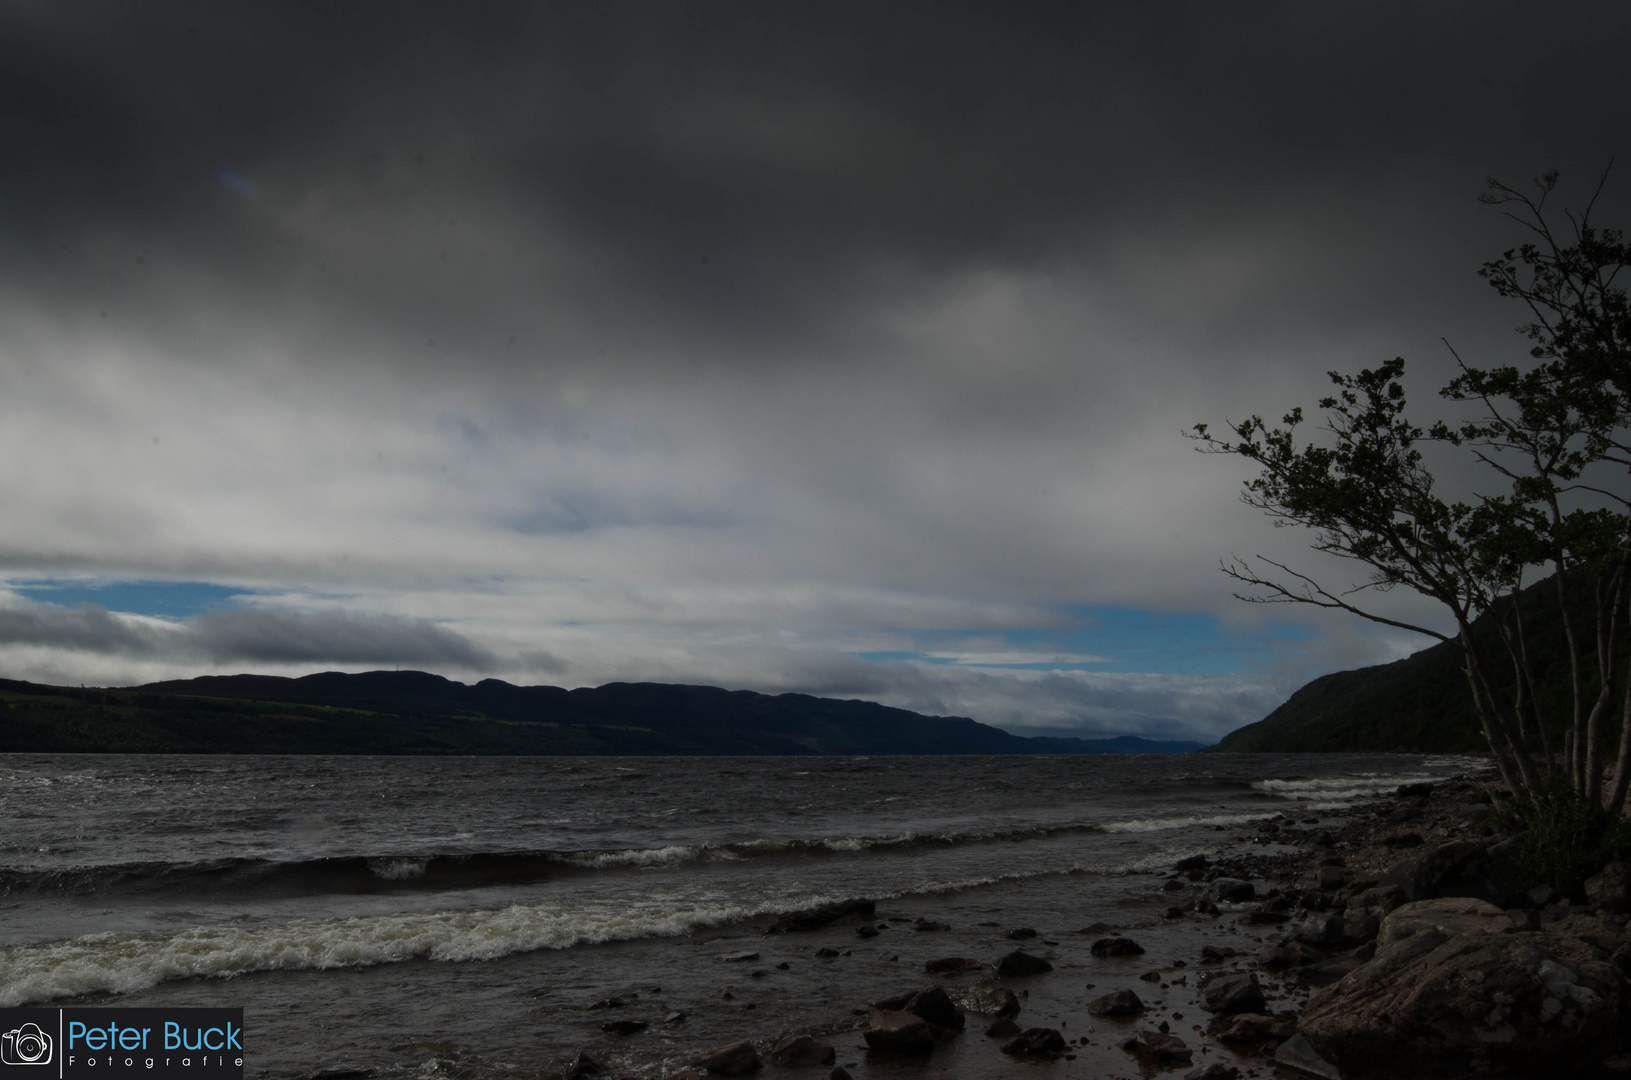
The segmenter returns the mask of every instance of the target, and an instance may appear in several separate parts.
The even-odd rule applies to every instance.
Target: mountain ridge
[[[929,716],[868,701],[659,683],[612,683],[596,688],[526,687],[488,678],[470,686],[423,671],[323,672],[297,678],[247,674],[166,681],[125,688],[74,689],[0,679],[0,752],[512,754],[804,755],[819,754],[1073,754],[1194,752],[1203,744],[1119,736],[1102,739],[1017,736],[966,717]]]

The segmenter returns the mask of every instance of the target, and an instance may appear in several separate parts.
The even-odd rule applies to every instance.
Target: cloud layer
[[[0,127],[13,163],[0,181],[0,576],[36,579],[207,581],[246,591],[254,601],[181,621],[6,606],[0,668],[15,675],[113,682],[254,665],[288,671],[394,664],[574,685],[639,677],[865,696],[1012,725],[1197,734],[1257,718],[1311,673],[1406,652],[1409,642],[1295,615],[1227,673],[1095,668],[1118,649],[1069,645],[1077,611],[1102,604],[1216,620],[1207,648],[1266,631],[1230,599],[1217,560],[1258,551],[1310,565],[1300,543],[1235,504],[1238,469],[1194,454],[1178,433],[1194,422],[1280,411],[1318,396],[1326,371],[1407,355],[1425,402],[1448,370],[1441,335],[1475,358],[1521,358],[1517,321],[1473,274],[1516,235],[1475,197],[1488,173],[1514,180],[1556,167],[1583,193],[1631,128],[1619,47],[1631,17],[1619,6],[1362,5],[1235,12],[1195,3],[1104,12],[1090,5],[830,4],[800,7],[705,2],[668,9],[633,4],[281,7],[17,3],[0,12]],[[1614,178],[1598,213],[1624,223],[1629,188]],[[1018,653],[1041,657],[1031,671],[989,666]]]

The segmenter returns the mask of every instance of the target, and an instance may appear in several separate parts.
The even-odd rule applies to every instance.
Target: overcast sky
[[[1475,274],[1521,235],[1477,197],[1490,174],[1515,184],[1561,169],[1560,205],[1579,206],[1616,156],[1598,219],[1631,223],[1631,8],[1615,3],[955,4],[951,3],[145,4],[10,0],[0,26],[0,677],[111,685],[212,673],[422,668],[453,677],[578,686],[643,679],[866,698],[1011,728],[1211,738],[1262,716],[1311,675],[1400,656],[1430,642],[1330,616],[1239,604],[1217,562],[1262,551],[1338,576],[1237,500],[1242,467],[1196,454],[1182,430],[1314,402],[1325,375],[1404,356],[1425,411],[1448,374],[1447,338],[1474,361],[1521,359],[1520,320]]]

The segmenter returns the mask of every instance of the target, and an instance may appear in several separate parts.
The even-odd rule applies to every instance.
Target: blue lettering
[[[241,1029],[235,1029],[229,1020],[227,1024],[226,1034],[227,1038],[226,1048],[242,1050],[241,1044],[238,1040],[238,1037],[241,1033]]]
[[[69,1050],[74,1047],[76,1040],[85,1038],[86,1034],[86,1029],[84,1023],[77,1021],[73,1021],[69,1023]]]
[[[180,1047],[179,1025],[172,1021],[166,1021],[164,1027],[164,1037],[165,1049],[172,1050]]]
[[[223,1049],[224,1045],[220,1038],[222,1035],[221,1029],[217,1028],[211,1028],[204,1032],[201,1037],[205,1047],[209,1049]],[[208,1037],[211,1033],[219,1037],[216,1042],[210,1042]]]
[[[201,1049],[202,1039],[202,1029],[194,1029],[198,1037],[195,1041],[189,1042],[187,1035],[187,1029],[182,1028],[181,1034],[182,1040],[182,1048],[193,1050]]]
[[[85,1031],[85,1044],[88,1048],[97,1050],[105,1048],[107,1043],[107,1036],[105,1030],[98,1028],[92,1028]]]

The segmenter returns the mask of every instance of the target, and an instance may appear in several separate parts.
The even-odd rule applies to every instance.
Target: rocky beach
[[[711,1049],[665,1075],[671,1080],[769,1071],[794,1076],[1034,1076],[1030,1066],[1056,1062],[1062,1076],[1143,1077],[1169,1073],[1190,1080],[1285,1075],[1347,1080],[1532,1076],[1605,1077],[1631,1074],[1625,1027],[1631,958],[1625,866],[1612,866],[1571,899],[1546,886],[1527,888],[1495,805],[1505,794],[1491,772],[1399,786],[1391,795],[1308,819],[1282,814],[1225,838],[1229,854],[1194,854],[1146,873],[1147,911],[1080,926],[1011,926],[998,916],[983,924],[991,946],[978,956],[949,956],[936,947],[947,927],[902,906],[861,900],[814,909],[769,923],[756,947],[717,959],[736,966],[744,987],[794,964],[844,965],[860,944],[886,940],[900,969],[895,993],[834,1011],[830,1024],[767,1035],[762,1014],[752,1036]],[[582,1052],[555,1075],[568,1078],[621,1075],[616,1041]],[[612,1039],[645,1031],[648,1022],[617,1015],[641,1011],[636,990],[601,1003]]]

